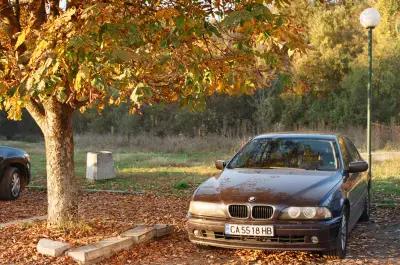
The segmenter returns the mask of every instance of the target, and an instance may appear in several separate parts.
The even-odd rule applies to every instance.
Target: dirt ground
[[[0,264],[75,264],[69,257],[54,258],[44,257],[36,252],[36,244],[40,238],[46,237],[70,242],[76,246],[96,241],[102,238],[118,234],[138,223],[167,223],[175,225],[175,232],[171,235],[156,241],[133,247],[127,251],[121,252],[106,260],[100,264],[233,264],[400,264],[400,198],[392,198],[397,203],[389,205],[373,203],[371,222],[359,223],[350,235],[347,259],[340,261],[327,261],[324,257],[317,254],[298,252],[272,252],[249,250],[199,249],[188,241],[184,227],[184,223],[188,202],[188,198],[168,197],[163,197],[152,195],[121,195],[105,193],[94,193],[92,194],[83,194],[80,199],[80,215],[82,219],[82,223],[77,229],[69,231],[49,231],[46,227],[44,222],[39,222],[32,225],[19,225],[0,229]],[[12,202],[0,201],[0,223],[46,214],[46,193],[37,191],[26,191],[19,200]],[[373,201],[382,201],[383,197],[377,194]]]

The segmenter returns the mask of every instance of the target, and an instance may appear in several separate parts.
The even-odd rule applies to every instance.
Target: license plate
[[[274,236],[274,230],[272,225],[243,225],[229,224],[225,224],[225,234],[228,235],[235,235],[256,236]]]

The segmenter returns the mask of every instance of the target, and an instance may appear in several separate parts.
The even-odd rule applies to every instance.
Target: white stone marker
[[[115,178],[114,161],[113,162],[112,152],[106,151],[102,151],[98,152],[87,152],[87,159],[86,178],[90,180],[99,180],[110,179]]]
[[[56,257],[63,255],[63,253],[71,247],[70,244],[58,241],[54,241],[49,239],[43,238],[41,239],[40,239],[37,245],[37,251],[41,254],[49,256]]]

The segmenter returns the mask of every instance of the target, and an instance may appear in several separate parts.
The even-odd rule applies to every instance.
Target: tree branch
[[[20,27],[20,4],[19,0],[15,0],[15,7],[14,5],[15,16],[19,24]]]
[[[35,28],[39,28],[46,22],[47,16],[45,6],[45,0],[38,0],[33,2],[34,7],[33,5],[35,20],[33,27]]]
[[[58,16],[60,13],[59,7],[60,3],[60,0],[52,0],[50,3],[50,14],[53,16]]]
[[[45,132],[46,125],[45,122],[45,111],[42,105],[31,98],[25,105],[25,107],[36,122],[41,129],[44,134]]]

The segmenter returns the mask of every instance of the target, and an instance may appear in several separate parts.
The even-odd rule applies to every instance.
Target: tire
[[[3,176],[0,182],[0,198],[2,199],[9,200],[13,200],[17,199],[20,195],[22,188],[22,176],[20,172],[17,168],[12,167],[8,167],[5,171]]]
[[[364,209],[362,215],[360,217],[359,221],[365,222],[369,221],[370,217],[370,191],[368,190],[367,196],[366,196],[364,204]]]
[[[348,236],[349,232],[348,231],[348,218],[349,214],[346,206],[344,206],[342,210],[342,217],[338,234],[336,240],[336,247],[324,253],[324,256],[328,259],[333,260],[344,259],[346,255]]]

